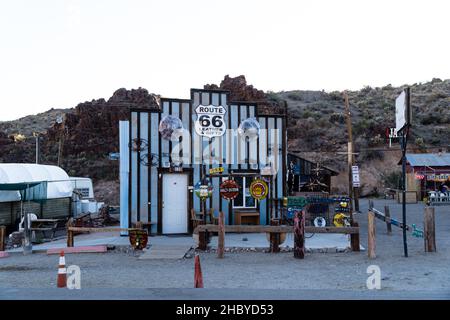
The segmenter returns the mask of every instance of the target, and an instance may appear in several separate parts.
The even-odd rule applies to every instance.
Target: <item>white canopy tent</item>
[[[65,171],[57,166],[33,164],[0,163],[0,185],[36,183],[45,182],[47,183],[47,199],[71,197],[73,189],[71,180]],[[21,201],[21,196],[19,191],[6,191],[0,190],[0,202]]]

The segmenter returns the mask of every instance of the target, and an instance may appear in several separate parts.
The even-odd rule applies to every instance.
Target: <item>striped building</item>
[[[286,169],[287,155],[286,114],[262,115],[258,113],[258,103],[229,101],[229,92],[222,90],[191,89],[191,99],[171,99],[161,98],[160,109],[131,109],[128,133],[121,132],[121,139],[125,139],[128,143],[121,143],[121,148],[126,146],[128,159],[122,160],[121,166],[127,166],[127,177],[121,179],[121,190],[126,190],[125,198],[121,192],[121,204],[127,205],[128,226],[138,221],[151,222],[152,232],[160,234],[192,233],[191,208],[198,212],[212,209],[216,212],[224,211],[226,224],[237,224],[237,213],[247,212],[258,213],[258,222],[264,225],[270,223],[272,199],[279,199],[286,195]],[[183,127],[182,136],[166,141],[159,131],[160,122],[170,115],[181,120]],[[219,185],[231,176],[240,186],[240,193],[235,200],[224,200],[219,193]],[[249,193],[249,185],[255,178],[263,178],[269,185],[269,194],[264,200],[256,201]],[[194,186],[204,177],[208,178],[213,187],[212,196],[203,203],[193,192]],[[239,125],[248,118],[254,118],[259,124],[259,134],[252,138],[242,137],[238,132]],[[211,126],[214,122],[225,129],[222,135],[211,137],[199,135],[196,126],[205,124]],[[222,114],[216,118],[207,116],[206,122],[199,122],[201,115],[197,113],[199,106],[209,110],[220,109]],[[214,172],[213,168],[221,168]],[[121,158],[124,154],[121,149]]]

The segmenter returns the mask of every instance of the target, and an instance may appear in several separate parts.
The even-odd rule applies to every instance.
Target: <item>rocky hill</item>
[[[97,196],[102,200],[116,205],[118,200],[118,162],[107,159],[109,152],[118,152],[118,121],[127,119],[129,107],[159,108],[159,95],[151,94],[145,89],[126,90],[122,88],[116,91],[108,100],[100,99],[82,103],[71,109],[52,109],[41,114],[28,116],[14,121],[0,122],[0,162],[34,162],[35,157],[33,132],[41,132],[41,163],[57,164],[59,154],[61,166],[72,176],[91,176],[98,186]],[[307,158],[333,167],[343,173],[335,180],[336,191],[344,191],[346,182],[346,161],[347,135],[345,123],[343,97],[341,92],[307,91],[265,92],[248,85],[244,76],[234,77],[226,76],[219,85],[209,84],[204,87],[231,90],[231,99],[241,101],[258,101],[262,113],[282,113],[287,102],[288,114],[288,149]],[[362,171],[363,195],[374,194],[386,185],[394,183],[400,167],[396,165],[399,158],[398,143],[388,150],[386,139],[386,128],[394,126],[394,102],[403,87],[398,88],[388,85],[380,88],[366,87],[358,91],[348,91],[352,116],[353,132],[358,161]],[[434,79],[430,82],[411,85],[414,124],[411,133],[410,148],[418,153],[450,147],[450,80]],[[55,122],[58,117],[62,118],[62,123]]]

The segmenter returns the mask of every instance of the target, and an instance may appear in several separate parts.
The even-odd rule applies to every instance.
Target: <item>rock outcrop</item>
[[[255,88],[251,85],[248,85],[245,76],[241,75],[233,78],[228,75],[226,75],[218,87],[216,84],[208,84],[204,86],[204,89],[216,89],[227,90],[231,92],[229,97],[230,101],[249,101],[258,103],[258,111],[262,114],[269,114],[278,113],[280,114],[284,112],[283,104],[278,101],[271,100],[269,96],[263,91]]]

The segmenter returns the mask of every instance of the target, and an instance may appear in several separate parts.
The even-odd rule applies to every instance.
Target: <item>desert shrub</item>
[[[415,139],[415,143],[419,148],[423,148],[425,146],[424,139],[422,137],[418,137]]]
[[[311,111],[307,110],[305,110],[302,114],[302,118],[306,119],[312,117],[313,117],[313,113]]]
[[[382,180],[384,187],[388,188],[399,189],[401,188],[401,183],[402,179],[401,176],[401,172],[397,171],[391,171],[393,172],[386,173],[382,175]]]
[[[330,93],[329,94],[331,100],[339,101],[343,101],[343,98],[342,93],[341,93],[337,91],[334,91]]]
[[[430,113],[426,115],[421,119],[421,124],[426,125],[434,124],[438,124],[440,123],[442,118],[443,118],[442,115],[438,114]]]
[[[287,97],[292,100],[297,101],[302,101],[302,97],[300,92],[292,92],[288,94]]]
[[[342,113],[334,113],[329,116],[329,121],[333,123],[337,123],[344,124],[345,122],[345,115]]]
[[[362,161],[381,160],[384,158],[384,155],[382,151],[378,150],[373,150],[369,149],[367,150],[363,150],[360,155],[360,157],[362,160]]]

